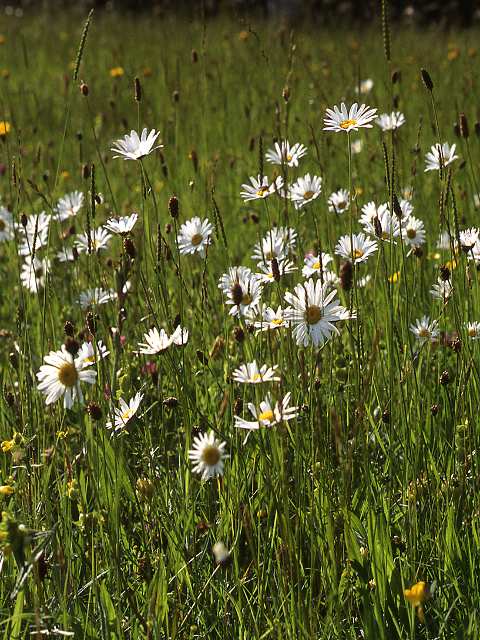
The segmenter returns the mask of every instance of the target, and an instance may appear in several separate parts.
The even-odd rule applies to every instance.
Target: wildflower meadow
[[[480,634],[480,221],[480,113],[478,105],[478,29],[445,29],[391,20],[384,0],[371,24],[333,22],[331,28],[229,12],[209,17],[202,3],[189,19],[173,12],[131,14],[109,10],[6,11],[0,21],[0,636],[4,638],[285,640],[310,639],[477,639]]]

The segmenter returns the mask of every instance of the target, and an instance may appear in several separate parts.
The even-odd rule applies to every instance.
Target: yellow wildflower
[[[425,620],[423,607],[423,603],[431,596],[429,585],[425,581],[420,581],[412,586],[410,589],[405,589],[404,594],[405,598],[409,601],[412,606],[417,609],[417,613],[419,620],[423,623]]]
[[[400,278],[400,271],[397,271],[388,277],[388,281],[391,283],[397,283]]]
[[[0,495],[4,496],[8,496],[13,494],[15,491],[14,487],[13,487],[10,485],[1,485],[0,488]]]
[[[124,75],[124,71],[123,67],[119,66],[115,67],[110,69],[110,75],[113,79],[114,78],[120,77]]]
[[[239,34],[239,39],[242,41],[244,41],[248,39],[250,34],[249,33],[249,32],[245,30],[241,30]]]
[[[5,136],[9,133],[11,129],[11,124],[7,121],[0,121],[0,137],[4,137]]]

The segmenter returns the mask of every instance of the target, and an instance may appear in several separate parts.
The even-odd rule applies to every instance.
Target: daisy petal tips
[[[345,103],[341,103],[340,109],[336,106],[332,109],[327,108],[325,117],[323,130],[339,132],[345,132],[356,131],[360,128],[373,128],[371,123],[377,116],[377,109],[368,107],[364,103],[360,106],[355,102],[348,111]]]

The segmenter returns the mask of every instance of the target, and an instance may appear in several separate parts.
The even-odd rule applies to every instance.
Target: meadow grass
[[[0,631],[5,639],[70,635],[76,638],[293,638],[478,638],[480,630],[479,481],[479,345],[467,334],[466,323],[480,320],[478,271],[467,253],[452,250],[461,230],[477,225],[480,147],[473,127],[478,114],[476,32],[451,32],[391,26],[391,63],[385,59],[381,24],[326,29],[223,18],[209,20],[94,14],[75,81],[73,75],[85,14],[13,17],[2,22],[0,119],[12,126],[0,142],[0,195],[18,223],[14,240],[1,243],[0,349],[1,353],[0,490],[3,514],[0,526]],[[302,278],[303,254],[320,248],[332,255],[339,236],[362,230],[357,220],[363,204],[393,202],[409,186],[415,215],[425,222],[427,243],[413,255],[403,241],[378,243],[378,253],[354,270],[355,286],[337,289],[340,303],[358,314],[319,349],[298,347],[289,330],[255,333],[244,318],[231,317],[217,281],[234,264],[254,267],[252,248],[274,224],[293,226],[299,237],[292,258],[299,270],[264,288],[262,299],[275,309]],[[79,340],[101,338],[111,354],[96,363],[96,384],[83,386],[85,402],[64,410],[62,400],[47,406],[35,377],[47,353],[59,349],[68,332]],[[280,196],[244,203],[239,191],[249,176],[285,171],[265,162],[264,154],[276,138],[308,146],[298,169],[288,169],[288,176],[321,175],[323,180],[321,197],[299,211]],[[50,224],[47,245],[37,253],[52,260],[45,282],[35,294],[21,284],[20,273],[25,257],[18,255],[23,214],[53,213],[58,198],[76,189],[84,194],[84,205],[75,218]],[[355,90],[366,77],[374,80],[373,90],[362,99],[380,112],[403,111],[407,122],[392,135],[375,128],[348,135],[322,131],[325,108],[359,99]],[[60,263],[54,257],[61,245],[72,246],[75,234],[89,233],[112,216],[134,212],[140,216],[131,236],[135,251],[115,236],[106,251],[81,254],[76,261]],[[247,403],[261,401],[269,389],[275,401],[290,392],[300,415],[294,420],[249,433],[234,426],[234,413],[247,417]],[[224,476],[204,481],[193,472],[188,453],[195,435],[211,430],[227,445]],[[138,162],[112,159],[112,141],[144,127],[160,129],[163,147]],[[179,254],[176,238],[180,225],[193,216],[208,217],[215,229],[206,256]],[[190,332],[188,343],[152,357],[136,354],[144,333],[154,326],[172,333],[178,322]],[[242,386],[231,379],[234,368],[253,360],[278,365],[281,383]],[[436,141],[456,142],[459,159],[441,172],[424,172],[424,155]],[[136,419],[114,436],[106,427],[120,398],[128,400],[140,391],[144,394]],[[440,339],[420,346],[408,327],[424,314],[439,321]],[[357,194],[349,210],[341,215],[328,212],[327,196],[340,187]],[[121,293],[107,303],[81,309],[79,294],[95,286]],[[433,299],[429,290],[448,261],[453,292],[448,302]],[[431,595],[419,608],[407,601],[403,591],[424,580]],[[453,125],[461,111],[469,118],[470,137],[454,139]],[[218,541],[227,545],[229,561],[216,563],[211,551]],[[170,217],[167,203],[173,194],[179,199],[179,220]],[[451,250],[437,249],[439,231],[448,231]],[[363,140],[362,152],[349,158],[347,141]],[[422,66],[433,77],[433,95],[420,80]],[[134,101],[134,77],[142,84],[141,101]],[[103,414],[99,420],[85,405],[93,403]],[[356,281],[369,273],[371,281],[362,289]]]

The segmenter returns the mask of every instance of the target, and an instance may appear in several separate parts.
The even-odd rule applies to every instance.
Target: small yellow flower
[[[409,601],[412,606],[417,609],[417,613],[419,620],[423,623],[425,620],[423,607],[423,603],[428,600],[431,594],[429,586],[426,582],[420,581],[412,586],[410,589],[405,589],[404,594],[405,598]]]
[[[397,271],[388,277],[388,281],[391,283],[395,283],[399,281],[400,277],[400,271]]]
[[[4,496],[8,496],[13,494],[15,491],[14,487],[13,487],[10,485],[1,485],[0,488],[0,495]]]
[[[70,175],[69,171],[65,170],[61,172],[61,176],[64,180],[69,178],[70,176]]]
[[[362,187],[361,186],[357,186],[354,188],[355,194],[355,196],[359,196],[363,195],[364,191]]]
[[[451,271],[455,269],[458,265],[458,263],[456,259],[452,259],[454,260],[447,261],[445,264],[446,267]]]
[[[458,47],[453,47],[448,51],[447,58],[450,61],[456,60],[459,56],[460,55],[460,51]]]
[[[242,41],[246,41],[249,37],[249,32],[245,30],[241,30],[239,34],[239,39]]]
[[[151,77],[153,72],[151,68],[149,67],[145,67],[143,70],[143,76],[146,77]]]
[[[15,440],[13,438],[12,440],[2,441],[0,445],[1,448],[4,453],[6,453],[10,451],[14,448],[15,444]]]
[[[11,129],[11,124],[7,121],[0,121],[0,137],[4,137],[9,133]]]
[[[70,498],[75,499],[77,496],[78,491],[77,490],[77,483],[76,479],[73,479],[67,482],[66,495]]]
[[[111,68],[109,73],[112,78],[115,78],[120,77],[124,75],[124,71],[123,67],[120,66],[116,66],[118,67]]]

